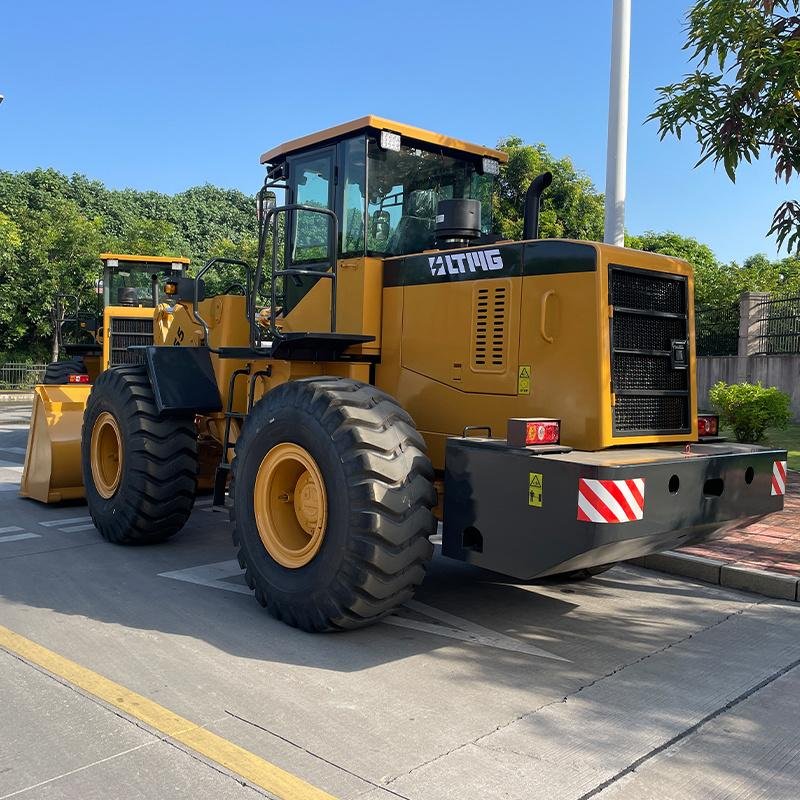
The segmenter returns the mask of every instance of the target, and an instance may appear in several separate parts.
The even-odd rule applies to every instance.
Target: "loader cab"
[[[103,266],[101,283],[103,300],[103,307],[116,306],[138,308],[156,308],[163,285],[168,279],[182,276],[190,263],[189,258],[133,255],[125,254],[104,253],[100,255]]]
[[[329,253],[329,223],[323,215],[300,210],[285,219],[284,264],[327,272],[332,260],[370,257],[385,258],[420,252],[434,247],[437,204],[443,199],[466,198],[481,202],[481,230],[488,236],[492,225],[492,196],[500,164],[508,159],[504,153],[371,115],[282,145],[261,156],[270,173],[285,178],[286,202],[331,209],[340,221],[336,253]],[[284,300],[284,310],[289,313],[317,281],[313,276],[287,282]]]
[[[161,298],[164,283],[169,279],[183,276],[190,262],[187,258],[104,253],[99,256],[103,264],[102,280],[103,322],[98,338],[102,344],[102,367],[139,363],[141,356],[128,347],[149,345],[154,343],[154,317]]]

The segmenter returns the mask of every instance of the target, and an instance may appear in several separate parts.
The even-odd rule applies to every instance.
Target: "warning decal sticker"
[[[529,493],[528,498],[529,506],[542,508],[543,503],[543,477],[541,473],[529,473]]]
[[[531,387],[531,369],[530,365],[520,365],[518,372],[518,395],[529,395]]]

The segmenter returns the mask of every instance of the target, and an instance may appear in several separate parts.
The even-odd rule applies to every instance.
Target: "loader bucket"
[[[85,497],[81,467],[81,430],[84,410],[91,389],[90,385],[39,385],[35,387],[34,402],[20,490],[20,495],[46,503],[52,503]]]

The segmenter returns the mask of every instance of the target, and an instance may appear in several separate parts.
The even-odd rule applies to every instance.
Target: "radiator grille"
[[[660,397],[640,397],[623,395],[617,397],[614,413],[615,428],[619,431],[640,431],[681,432],[689,429],[688,408],[684,398],[674,396]]]
[[[612,296],[616,305],[629,308],[686,315],[686,284],[682,278],[664,277],[642,272],[638,274],[631,270],[612,269],[610,279]]]
[[[110,317],[110,365],[118,365],[141,364],[145,362],[144,350],[127,350],[131,346],[143,346],[152,345],[154,340],[153,329],[153,321],[152,317],[144,318]]]
[[[475,372],[504,372],[506,368],[506,350],[508,315],[508,286],[501,285],[488,288],[476,288],[474,296],[474,336],[472,352],[472,367]]]
[[[609,268],[609,301],[613,309],[611,324],[611,361],[612,387],[615,397],[613,412],[614,435],[621,436],[688,433],[691,429],[690,410],[690,375],[688,369],[674,369],[672,358],[673,342],[686,341],[688,332],[687,299],[687,282],[683,276],[668,276],[611,264]]]
[[[672,369],[669,356],[642,357],[638,354],[632,353],[616,353],[613,362],[613,379],[616,390],[667,390],[671,391],[684,390],[688,388],[688,371]]]
[[[650,317],[625,313],[615,308],[614,343],[615,348],[622,349],[670,351],[671,341],[686,338],[686,320],[666,317]]]

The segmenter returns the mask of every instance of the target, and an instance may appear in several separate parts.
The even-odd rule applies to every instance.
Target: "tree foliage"
[[[542,172],[549,171],[553,173],[553,182],[543,196],[540,218],[540,236],[544,238],[567,238],[601,240],[603,236],[604,216],[604,196],[597,191],[589,178],[577,170],[569,158],[557,159],[550,154],[544,144],[529,145],[517,136],[499,141],[498,148],[508,154],[509,158],[498,179],[494,202],[494,231],[507,239],[520,239],[522,235],[525,194],[532,180]]]
[[[674,232],[658,232],[648,231],[641,235],[635,236],[626,236],[626,246],[643,251],[663,254],[683,259],[692,265],[695,272],[695,298],[699,305],[713,304],[720,299],[727,280],[726,276],[727,268],[718,261],[711,248],[691,237],[682,236]]]
[[[752,162],[765,153],[773,161],[776,181],[788,181],[800,172],[800,0],[697,0],[688,13],[685,49],[690,51],[697,69],[678,83],[660,87],[657,106],[648,119],[658,120],[661,139],[670,133],[680,138],[684,129],[694,130],[701,149],[699,165],[709,160],[722,165],[732,182],[742,161]],[[800,251],[800,202],[787,199],[775,212],[769,234],[775,234],[779,247],[785,243],[790,251]]]
[[[28,172],[14,173],[0,171],[0,315],[0,352],[6,358],[50,358],[55,351],[54,301],[57,294],[79,295],[85,308],[91,308],[96,297],[95,284],[101,267],[98,256],[103,250],[136,254],[188,256],[197,266],[213,254],[253,260],[256,248],[255,200],[241,192],[207,185],[192,188],[173,196],[152,191],[112,190],[81,175],[66,176],[52,169],[39,169]],[[242,272],[230,267],[220,276],[211,276],[211,284],[242,282]]]
[[[626,237],[626,246],[645,251],[659,253],[680,258],[687,261],[695,268],[695,299],[698,306],[722,306],[736,301],[743,292],[754,291],[785,293],[800,293],[800,258],[794,256],[773,260],[762,254],[752,255],[741,264],[736,262],[724,263],[720,262],[709,247],[693,238],[682,236],[673,232],[658,232],[648,231],[641,235]]]
[[[55,345],[54,300],[57,294],[79,295],[83,308],[93,308],[100,268],[98,254],[104,250],[139,254],[189,256],[196,267],[213,255],[256,262],[257,252],[254,198],[240,192],[204,185],[173,195],[149,191],[113,190],[82,175],[67,176],[49,168],[20,173],[0,172],[0,360],[50,359]],[[544,196],[540,220],[542,236],[600,240],[603,232],[603,196],[568,158],[555,159],[542,144],[528,145],[514,136],[499,143],[509,155],[509,164],[502,169],[494,202],[495,231],[506,238],[521,238],[524,197],[531,180],[546,169],[554,173],[553,183]],[[800,257],[772,261],[760,254],[741,263],[721,264],[706,245],[674,232],[649,232],[627,238],[627,246],[683,258],[695,266],[697,303],[705,306],[734,301],[742,291],[800,291]],[[243,270],[235,266],[225,266],[207,276],[208,295],[245,282]],[[258,302],[268,305],[269,275],[265,275]],[[281,218],[278,229],[281,242],[285,234]]]

